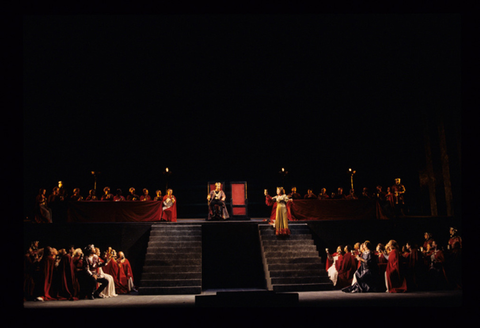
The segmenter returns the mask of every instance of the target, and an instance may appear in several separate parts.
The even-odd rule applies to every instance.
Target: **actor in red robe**
[[[78,299],[77,295],[79,291],[79,286],[75,274],[75,266],[72,257],[63,249],[59,251],[61,257],[58,268],[58,272],[60,280],[58,295],[59,300],[60,299],[76,300]]]
[[[416,247],[412,247],[411,243],[407,241],[406,246],[407,251],[404,255],[406,262],[406,274],[405,274],[409,291],[420,290],[422,289],[423,282],[426,272],[423,260],[421,254]]]
[[[386,268],[386,281],[388,292],[393,293],[402,293],[407,291],[407,286],[406,281],[403,270],[402,259],[397,242],[394,240],[390,240],[386,247],[388,254],[388,260]]]
[[[168,189],[167,193],[168,194],[163,197],[163,207],[162,220],[164,220],[168,222],[177,222],[177,217],[176,200],[175,196],[171,193],[173,193],[172,189]]]
[[[52,248],[48,246],[44,248],[44,253],[42,258],[39,263],[40,267],[40,273],[36,282],[35,280],[35,295],[37,299],[45,301],[50,300],[54,300],[55,298],[52,294],[54,293],[53,278],[55,266],[55,257],[52,252]]]
[[[338,278],[337,282],[336,287],[340,289],[351,285],[355,271],[357,270],[357,265],[355,257],[351,252],[351,248],[348,244],[344,249],[344,253],[343,257],[341,261],[337,260],[335,264],[338,272]]]
[[[133,283],[133,274],[131,266],[129,261],[125,257],[123,252],[118,252],[118,258],[117,262],[118,268],[118,273],[116,281],[116,290],[117,294],[124,294],[128,293],[132,290],[136,290]]]

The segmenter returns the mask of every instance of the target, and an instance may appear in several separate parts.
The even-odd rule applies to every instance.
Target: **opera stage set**
[[[387,243],[391,238],[399,241],[414,240],[421,244],[425,230],[433,232],[442,244],[446,243],[451,218],[433,217],[389,217],[376,200],[318,200],[294,199],[290,208],[291,219],[289,223],[291,234],[288,238],[275,237],[275,230],[266,222],[267,218],[252,218],[248,216],[248,201],[246,191],[246,182],[241,182],[227,191],[227,206],[230,217],[225,220],[209,220],[205,218],[177,218],[176,222],[159,221],[162,216],[162,203],[155,201],[126,201],[122,202],[84,201],[68,203],[67,221],[50,224],[24,224],[24,243],[38,239],[43,246],[66,247],[72,244],[79,248],[92,243],[102,251],[110,247],[118,251],[123,251],[131,264],[135,283],[139,295],[198,295],[197,306],[211,306],[228,300],[228,295],[217,293],[217,297],[202,295],[206,290],[250,289],[265,291],[260,294],[248,294],[259,302],[282,305],[298,303],[298,296],[281,296],[285,292],[330,291],[334,289],[325,269],[325,248],[335,249],[339,246],[369,240],[375,243]]]

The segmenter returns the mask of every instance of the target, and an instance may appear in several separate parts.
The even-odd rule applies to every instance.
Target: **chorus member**
[[[46,189],[41,189],[40,188],[39,193],[36,197],[35,204],[35,221],[38,223],[52,223],[52,211],[48,206],[47,204]]]
[[[375,255],[377,256],[378,268],[380,277],[381,285],[382,286],[384,286],[383,291],[385,290],[386,284],[385,278],[386,274],[385,274],[388,261],[386,254],[385,247],[382,243],[378,243],[376,249]]]
[[[294,199],[300,199],[302,198],[300,194],[297,192],[297,188],[295,186],[291,188],[291,192],[288,196],[289,198]]]
[[[355,271],[357,270],[357,263],[355,257],[352,253],[351,246],[349,245],[345,245],[342,261],[336,262],[336,268],[338,273],[338,277],[336,287],[340,289],[351,285]]]
[[[337,269],[341,264],[343,257],[344,251],[343,253],[344,248],[341,244],[337,248],[336,252],[331,255],[329,254],[328,249],[326,249],[327,255],[327,260],[328,258],[327,264],[328,268],[327,269],[327,273],[329,278],[333,283],[334,287],[335,286],[337,285],[338,277],[338,271]]]
[[[450,227],[449,229],[450,237],[448,241],[447,248],[448,250],[461,249],[462,247],[462,239],[460,235],[459,234],[457,229],[453,227]],[[457,244],[459,245],[454,245]]]
[[[34,289],[34,296],[37,300],[42,301],[55,300],[55,294],[53,276],[54,276],[55,264],[56,261],[55,254],[52,247],[46,246],[43,250],[43,254],[39,262],[39,273],[36,277]]]
[[[118,295],[115,290],[115,282],[113,276],[107,273],[105,273],[103,269],[106,265],[107,264],[105,260],[104,260],[100,257],[101,253],[99,248],[97,247],[96,246],[95,251],[96,254],[99,259],[100,263],[103,263],[103,268],[99,267],[97,271],[99,277],[104,278],[108,280],[108,286],[99,294],[105,298],[114,297],[118,296]]]
[[[147,188],[145,188],[142,190],[143,194],[140,198],[140,201],[150,201],[151,199],[151,195],[150,197],[149,192]]]
[[[95,189],[91,189],[90,191],[89,189],[89,194],[86,198],[86,201],[93,201],[98,200],[98,197],[96,195],[96,191]]]
[[[341,291],[354,293],[357,292],[376,292],[382,290],[381,286],[382,280],[380,279],[380,275],[378,265],[378,257],[374,253],[373,246],[368,240],[362,244],[363,248],[362,254],[356,256],[357,260],[361,263],[360,268],[357,269],[354,274],[354,283],[350,286],[346,287]]]
[[[73,193],[71,197],[70,195],[70,200],[73,201],[81,201],[83,200],[83,196],[80,195],[80,190],[79,188],[75,188],[73,191]]]
[[[64,248],[58,251],[59,257],[58,271],[60,279],[59,289],[58,293],[59,299],[77,300],[78,298],[79,286],[76,277],[75,267],[71,253],[67,252]]]
[[[407,242],[405,246],[406,247],[406,251],[404,255],[406,263],[406,270],[405,275],[409,291],[420,290],[423,288],[423,284],[426,272],[422,255],[418,250],[417,246],[412,246],[411,242]]]
[[[121,250],[118,253],[117,266],[118,264],[118,274],[116,290],[118,294],[124,294],[128,293],[132,291],[137,291],[134,285],[133,272],[129,261]]]
[[[317,196],[314,194],[312,189],[308,189],[307,192],[308,193],[304,195],[304,199],[317,199]]]
[[[288,227],[288,221],[287,202],[293,201],[286,195],[283,187],[277,187],[277,196],[271,197],[273,201],[277,204],[276,209],[275,224],[274,226],[276,231],[276,235],[281,236],[286,236],[290,235],[290,230]],[[265,192],[265,196],[269,196],[267,192]]]
[[[52,210],[52,214],[55,213],[57,213],[58,210],[61,206],[60,202],[61,202],[59,194],[59,190],[58,187],[54,187],[52,190],[52,195],[51,193],[48,197],[47,202],[48,207]]]
[[[364,187],[360,196],[359,199],[371,199],[372,197],[367,187]]]
[[[116,195],[113,197],[113,201],[116,202],[125,201],[125,197],[122,195],[122,191],[119,187],[116,191]]]
[[[62,181],[58,181],[58,194],[60,198],[60,201],[63,201],[67,199],[67,193]]]
[[[322,188],[321,191],[318,196],[318,199],[322,200],[326,199],[330,199],[330,197],[327,192],[326,188]]]
[[[176,199],[174,195],[173,194],[173,190],[168,188],[167,193],[168,194],[163,197],[163,207],[162,220],[164,220],[168,222],[177,222],[177,216]]]
[[[388,260],[386,268],[386,276],[387,292],[392,293],[402,293],[407,291],[407,285],[404,273],[404,268],[402,262],[402,258],[400,254],[399,246],[395,240],[390,240],[386,246],[386,250],[388,254]]]
[[[447,289],[448,285],[448,280],[446,275],[444,266],[445,262],[445,257],[443,252],[438,246],[435,240],[434,240],[430,251],[428,255],[430,260],[428,272],[427,277],[428,284],[427,288],[430,290],[442,290]]]
[[[376,188],[376,190],[373,195],[373,198],[377,200],[382,204],[386,201],[386,194],[383,190],[382,192],[382,187],[381,185],[377,185]]]
[[[207,197],[209,209],[207,220],[218,219],[228,219],[229,217],[228,210],[227,212],[225,201],[226,197],[225,193],[221,188],[222,186],[220,182],[215,182],[215,189],[211,191]]]
[[[337,192],[334,196],[333,199],[339,200],[343,200],[346,199],[346,195],[344,194],[343,193],[343,188],[339,188],[338,187]]]
[[[85,277],[86,290],[88,299],[103,298],[101,294],[104,289],[108,287],[108,280],[99,276],[98,272],[98,268],[104,265],[100,260],[96,253],[94,245],[88,245],[85,250],[85,257],[83,263],[83,273]],[[97,284],[99,286],[97,289]]]
[[[394,204],[394,211],[397,216],[400,215],[405,215],[405,199],[404,195],[406,191],[405,185],[401,184],[401,180],[400,178],[396,178],[395,180],[395,184],[391,187],[391,190],[393,194]]]
[[[127,197],[127,201],[137,201],[141,198],[136,194],[135,193],[135,188],[131,187],[130,189],[129,187],[129,195]]]
[[[349,191],[349,195],[345,196],[345,199],[350,200],[354,200],[358,199],[358,198],[355,193],[354,189],[350,189]]]
[[[154,201],[163,201],[163,198],[161,190],[156,190],[156,196],[154,197]]]
[[[77,287],[77,294],[79,299],[84,299],[86,295],[85,286],[82,279],[83,279],[83,264],[84,256],[83,252],[81,248],[76,248],[73,253],[72,258],[72,263],[74,268],[75,274],[75,284]]]
[[[113,197],[114,197],[112,193],[111,195],[110,188],[108,186],[103,189],[104,193],[101,198],[102,201],[113,201]]]
[[[447,249],[445,256],[445,271],[451,288],[456,289],[462,289],[462,240],[455,228],[451,227],[450,230],[450,238],[448,242]]]
[[[434,240],[433,237],[432,233],[428,232],[425,232],[424,235],[424,242],[422,248],[421,246],[421,251],[425,259],[428,259],[428,255],[432,246],[433,240]],[[427,265],[428,265],[428,260],[424,263]]]

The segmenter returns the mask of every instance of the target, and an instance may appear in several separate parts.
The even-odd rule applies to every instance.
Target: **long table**
[[[120,202],[106,201],[80,201],[76,202],[68,202],[67,222],[145,222],[160,221],[162,213],[162,202],[158,201],[124,201]]]

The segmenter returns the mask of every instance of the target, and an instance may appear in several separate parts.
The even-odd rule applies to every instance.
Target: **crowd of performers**
[[[82,249],[71,246],[68,250],[64,249],[57,250],[49,245],[39,249],[39,242],[34,240],[24,256],[24,301],[74,300],[116,297],[120,294],[126,294],[137,291],[135,285],[131,266],[129,261],[121,251],[117,252],[110,247],[101,256],[100,249],[92,244]]]
[[[54,187],[51,194],[47,197],[46,194],[46,189],[40,189],[35,202],[35,223],[53,223],[53,213],[64,216],[66,202],[70,201],[74,202],[83,201],[128,202],[135,201],[159,201],[163,203],[161,221],[176,222],[177,220],[176,198],[173,194],[173,189],[168,189],[166,195],[162,195],[162,190],[156,190],[156,196],[151,197],[147,188],[143,188],[142,195],[136,194],[135,188],[131,187],[127,196],[123,196],[121,189],[117,189],[115,194],[111,193],[111,190],[109,186],[103,188],[103,194],[97,197],[95,189],[91,189],[88,196],[84,198],[80,193],[80,188],[74,188],[72,195],[68,195],[63,185],[62,181],[58,181],[58,186]]]
[[[314,194],[312,189],[308,189],[306,194],[302,197],[297,191],[296,187],[291,188],[291,193],[287,195],[283,187],[277,187],[277,194],[273,197],[269,195],[267,189],[263,190],[266,197],[265,203],[269,206],[272,206],[272,213],[270,219],[266,220],[275,227],[277,235],[290,235],[290,231],[288,227],[288,222],[291,217],[291,202],[296,199],[342,200],[371,199],[378,201],[380,205],[388,215],[405,215],[405,197],[406,188],[401,182],[401,178],[396,178],[395,183],[392,187],[388,187],[386,192],[382,191],[382,186],[377,186],[375,192],[370,193],[367,188],[363,188],[361,195],[357,196],[352,188],[347,196],[343,192],[343,188],[338,188],[337,193],[328,194],[326,188],[322,188],[318,196]]]
[[[462,240],[455,228],[450,227],[450,238],[445,249],[436,242],[430,233],[425,233],[425,240],[423,245],[419,247],[408,242],[401,248],[395,240],[390,240],[385,246],[380,243],[375,248],[370,241],[355,244],[353,248],[349,245],[343,246],[338,246],[336,252],[331,255],[327,249],[326,269],[335,289],[353,293],[358,292],[379,292],[402,293],[409,291],[423,291],[457,289],[462,289],[461,268]]]

